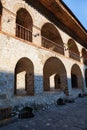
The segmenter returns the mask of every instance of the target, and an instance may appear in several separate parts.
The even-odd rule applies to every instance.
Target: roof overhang
[[[39,5],[38,8],[40,8],[40,5],[38,3],[39,3],[45,7],[48,11],[52,13],[52,17],[54,15],[58,21],[59,22],[60,22],[62,26],[62,30],[66,32],[68,34],[83,46],[86,48],[87,48],[87,32],[80,22],[78,20],[74,15],[69,9],[63,2],[62,0],[36,0],[38,1],[34,0],[25,0],[28,4],[31,3],[33,3],[34,7],[35,6],[37,2],[37,5]]]
[[[55,15],[58,19],[58,21],[59,19],[62,24],[63,22],[63,26],[64,25],[69,29],[72,31],[73,35],[75,35],[75,39],[83,46],[87,48],[87,33],[83,26],[81,24],[72,13],[71,11],[70,13],[70,11],[62,1],[58,0],[39,0],[41,3],[42,4]]]

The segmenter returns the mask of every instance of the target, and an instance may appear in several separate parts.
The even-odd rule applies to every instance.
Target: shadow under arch
[[[69,52],[69,57],[75,60],[80,61],[80,56],[78,48],[74,40],[73,39],[69,39],[67,44]]]
[[[82,54],[83,62],[86,66],[87,64],[87,52],[85,48],[82,48]]]
[[[3,9],[2,4],[0,0],[0,31],[1,29],[1,23],[2,11],[2,7]]]
[[[66,70],[64,65],[61,61],[61,60],[55,57],[51,57],[48,59],[47,60],[44,65],[43,72],[43,79],[44,91],[50,91],[51,89],[50,84],[51,86],[50,82],[50,78],[53,74],[54,76],[54,81],[53,81],[55,85],[54,84],[54,89],[58,89],[64,91],[66,95],[67,94],[68,94],[67,79],[67,75]]]
[[[64,47],[62,39],[60,34],[56,27],[51,23],[46,23],[42,26],[41,30],[42,42],[42,46],[49,49],[64,55]]]
[[[86,67],[85,74],[85,79],[86,89],[87,87],[87,69]]]
[[[15,83],[14,90],[14,94],[23,95],[34,95],[34,68],[33,64],[31,60],[25,57],[24,57],[20,59],[17,63],[15,67]],[[19,73],[19,76],[20,74],[19,81],[18,81],[17,77]],[[21,79],[23,75],[23,77],[25,78]]]
[[[25,40],[32,42],[32,31],[33,21],[31,16],[29,12],[24,8],[20,8],[17,12],[16,21],[16,36]]]
[[[83,78],[82,73],[80,67],[76,64],[74,64],[71,69],[71,82],[72,88],[76,88],[81,89],[83,90],[83,86],[84,86],[83,82]]]

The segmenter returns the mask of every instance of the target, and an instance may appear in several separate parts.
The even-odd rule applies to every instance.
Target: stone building
[[[71,96],[77,97],[79,93],[86,93],[87,91],[87,36],[87,32],[77,19],[72,13],[65,5],[62,1],[58,0],[4,0],[0,0],[0,98],[3,102],[3,100],[14,100],[18,102],[19,96],[21,101],[24,101],[24,98],[31,100],[38,99],[36,98],[39,94],[39,99],[41,95],[42,96],[41,100],[47,97],[46,102],[49,97],[54,99],[59,97]]]

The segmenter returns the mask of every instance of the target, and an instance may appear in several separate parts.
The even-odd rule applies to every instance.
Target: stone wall
[[[40,93],[44,94],[44,80],[43,69],[45,64],[47,60],[51,58],[56,59],[61,62],[61,65],[59,67],[58,69],[62,69],[61,66],[64,66],[66,73],[66,78],[65,75],[61,74],[62,84],[63,88],[67,88],[66,89],[62,91],[66,91],[65,93],[69,94],[70,95],[79,95],[77,94],[82,92],[83,89],[86,93],[87,91],[87,90],[85,82],[85,78],[84,74],[87,67],[85,66],[84,65],[82,59],[81,62],[80,62],[70,58],[69,56],[69,52],[67,48],[67,44],[69,39],[73,39],[75,42],[77,46],[81,57],[81,51],[83,47],[72,38],[64,32],[57,26],[39,12],[34,8],[30,5],[21,0],[14,0],[16,1],[10,0],[12,1],[6,0],[1,0],[3,7],[2,19],[1,24],[2,27],[0,28],[2,29],[0,33],[0,94],[2,98],[12,98],[10,97],[14,96],[15,90],[15,68],[17,64],[20,59],[25,58],[29,59],[33,65],[34,69],[34,95],[36,95]],[[64,48],[64,55],[57,53],[51,50],[45,48],[41,46],[41,29],[45,23],[49,23],[53,24],[58,31],[66,48],[66,51]],[[30,14],[33,20],[33,41],[32,43],[19,38],[15,37],[16,33],[16,15],[17,11],[21,8],[25,8]],[[72,66],[75,64],[79,66],[77,67],[81,70],[83,81],[83,87],[79,90],[72,89],[71,80],[71,72]],[[22,85],[24,84],[24,80],[20,80],[20,85]],[[36,34],[40,34],[36,37],[34,35]],[[26,69],[22,68],[23,71],[26,71],[24,70]],[[29,66],[30,68],[32,67],[30,66]],[[52,71],[55,72],[55,70]]]
[[[8,97],[9,95],[13,96],[14,94],[14,78],[15,68],[17,63],[20,59],[25,57],[32,61],[34,68],[34,92],[35,94],[39,93],[43,93],[43,68],[45,64],[45,63],[49,58],[54,57],[55,59],[55,57],[62,62],[62,63],[65,67],[67,74],[67,80],[68,88],[70,92],[72,91],[71,86],[71,69],[74,64],[77,64],[79,67],[83,76],[84,76],[84,68],[83,64],[70,58],[68,58],[62,55],[55,52],[53,52],[47,49],[43,49],[42,47],[38,47],[31,44],[33,43],[26,42],[26,43],[21,40],[21,41],[17,39],[11,37],[3,34],[1,32],[0,37],[0,56],[1,60],[0,67],[0,87],[1,93],[6,93]],[[64,79],[65,81],[65,76]],[[63,78],[63,76],[61,77]],[[61,80],[63,81],[63,79]]]

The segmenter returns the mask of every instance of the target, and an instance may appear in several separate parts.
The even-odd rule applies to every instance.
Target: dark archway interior
[[[71,72],[71,80],[72,88],[76,88],[83,89],[83,79],[81,71],[78,65],[76,64],[75,63],[72,67]]]
[[[59,74],[56,74],[54,78],[55,84],[55,89],[61,89],[61,79]]]
[[[87,68],[85,71],[85,78],[86,88],[87,86]]]
[[[22,8],[18,10],[16,20],[16,36],[18,37],[29,41],[32,42],[32,30],[33,22],[31,17],[27,10],[23,8]]]
[[[87,52],[83,47],[82,52],[83,63],[86,65],[87,65]]]
[[[0,31],[1,29],[1,22],[2,10],[2,5],[0,0]]]
[[[80,61],[80,56],[79,51],[75,42],[73,41],[75,40],[69,39],[68,43],[67,47],[68,45],[69,53],[69,57],[70,57],[75,60]]]
[[[44,24],[41,30],[42,40],[42,46],[49,49],[64,55],[64,48],[62,39],[58,31],[54,25],[50,23],[45,23],[47,24]]]
[[[2,15],[2,5],[0,0],[0,15]]]
[[[27,58],[23,58],[19,60],[16,65],[15,70],[15,94],[19,94],[19,95],[23,94],[32,95],[34,94],[34,70],[33,63]],[[18,74],[20,76],[19,79],[17,78]],[[22,78],[23,77],[25,78]]]
[[[75,74],[71,74],[71,78],[72,88],[78,88],[78,80],[76,75]]]

